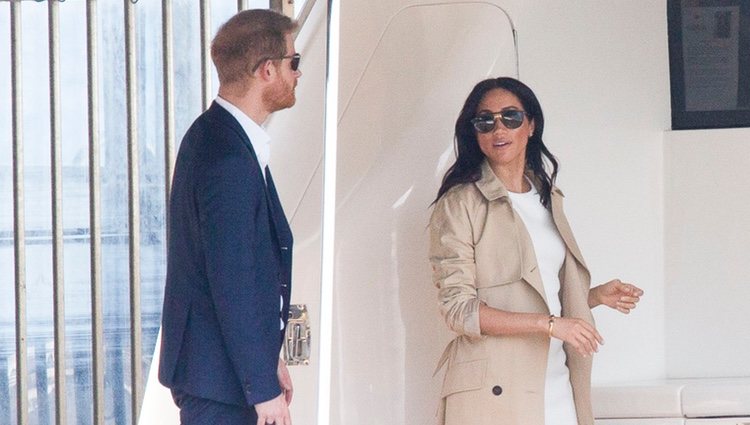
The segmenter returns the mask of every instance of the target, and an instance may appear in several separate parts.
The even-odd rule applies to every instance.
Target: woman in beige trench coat
[[[632,284],[614,280],[590,289],[590,275],[562,210],[562,192],[554,186],[558,163],[542,141],[544,120],[540,104],[531,89],[512,77],[480,81],[469,95],[456,123],[457,160],[444,176],[430,221],[430,256],[441,312],[448,326],[458,336],[447,346],[437,369],[446,368],[438,423],[448,425],[593,425],[590,397],[591,357],[603,340],[595,328],[591,308],[603,304],[628,314],[644,292]]]

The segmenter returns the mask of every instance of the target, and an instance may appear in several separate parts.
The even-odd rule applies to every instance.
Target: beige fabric
[[[433,271],[433,280],[438,289],[439,309],[449,328],[458,334],[446,349],[437,369],[447,365],[442,391],[442,405],[438,412],[440,425],[544,425],[544,383],[549,341],[545,335],[490,337],[480,335],[478,310],[480,303],[506,311],[549,314],[541,278],[531,240],[520,217],[514,212],[506,189],[484,161],[481,178],[478,182],[453,187],[436,204],[429,224],[431,239],[429,256]],[[562,193],[556,188],[552,190],[552,213],[555,224],[566,245],[566,259],[560,272],[562,315],[583,319],[593,324],[593,317],[587,303],[590,276],[562,209]],[[579,425],[593,425],[590,397],[591,358],[584,358],[565,346]]]

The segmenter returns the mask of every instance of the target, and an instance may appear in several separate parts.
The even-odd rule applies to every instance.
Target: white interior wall
[[[750,128],[736,129],[680,131],[667,132],[665,139],[666,176],[665,181],[666,312],[667,324],[666,343],[667,375],[674,378],[703,377],[750,376],[750,364],[747,360],[750,349],[750,333],[748,329],[748,302],[750,298],[750,260],[750,202],[747,195],[747,173],[750,168]]]

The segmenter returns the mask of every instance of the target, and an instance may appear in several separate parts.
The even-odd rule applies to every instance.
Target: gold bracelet
[[[555,321],[555,317],[554,315],[550,315],[548,322],[549,326],[548,331],[550,339],[553,337],[553,330]]]

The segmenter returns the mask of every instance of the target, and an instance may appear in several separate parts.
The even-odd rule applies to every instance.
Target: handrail
[[[296,32],[294,34],[294,38],[295,40],[306,22],[317,0],[306,0],[302,9],[299,14],[297,19],[298,25]]]

